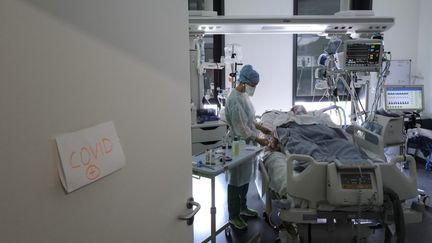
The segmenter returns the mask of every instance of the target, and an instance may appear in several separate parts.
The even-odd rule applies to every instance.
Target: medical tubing
[[[336,105],[332,105],[332,106],[327,107],[320,110],[321,112],[325,112],[332,109],[338,109],[342,110],[342,112],[344,116],[344,128],[346,128],[346,115],[344,109],[341,107]]]
[[[359,237],[360,233],[360,227],[361,209],[361,190],[358,190],[357,197],[358,209],[357,214],[357,218],[355,219],[356,225],[355,224],[356,230],[356,243],[359,243],[360,241]]]
[[[366,120],[368,116],[365,109],[364,108],[364,107],[360,99],[358,98],[358,102],[359,102],[361,109],[362,107],[363,114],[365,114]],[[357,97],[359,96],[358,95],[356,91],[354,91]]]
[[[405,237],[405,227],[404,216],[401,202],[397,193],[388,188],[383,188],[384,192],[384,193],[388,195],[392,204],[396,231],[396,243],[404,243]]]
[[[386,62],[386,66],[384,70],[379,74],[376,89],[375,97],[374,101],[373,108],[372,112],[374,113],[378,108],[379,104],[380,106],[381,99],[381,95],[384,82],[384,75],[387,69],[388,65]]]
[[[338,110],[340,109],[336,109],[336,113],[338,114],[339,120],[339,124],[342,124],[342,116],[340,111]],[[336,103],[336,101],[335,100],[334,105],[337,105],[337,103],[338,102],[340,102],[339,97],[337,97],[337,101]],[[346,128],[346,122],[344,117],[344,128]]]
[[[348,91],[352,98],[354,103],[353,108],[354,106],[354,111],[356,119],[358,118],[359,110],[358,103],[357,105],[357,100],[360,101],[360,100],[355,91],[352,90],[347,83],[344,77],[342,76],[338,76],[339,80],[343,82],[342,83],[347,91]]]
[[[362,110],[363,114],[365,114],[365,115],[367,119],[367,114],[358,95],[353,84],[355,83],[353,82],[351,82],[352,88],[353,88],[352,90],[355,100],[359,102],[358,103],[360,106]],[[354,71],[354,75],[356,79],[355,82],[357,79],[357,77],[355,72]],[[351,81],[351,77],[349,75],[348,77],[350,78],[350,82]],[[359,109],[358,106],[357,109]],[[356,104],[357,106],[357,103]]]
[[[299,78],[298,79],[300,83],[303,75],[303,73],[304,67],[302,65],[300,72]],[[300,85],[297,83],[296,95],[298,95],[300,89]]]
[[[378,80],[376,85],[375,94],[374,100],[371,109],[371,114],[369,117],[368,121],[372,121],[374,117],[376,111],[377,111],[381,101],[381,94],[383,90],[384,85],[386,76],[388,71],[390,67],[391,57],[391,53],[389,53],[389,58],[385,60],[386,62],[385,68],[384,68],[382,72],[380,72],[378,76]]]
[[[365,113],[365,117],[367,118],[367,114],[364,109],[361,103],[361,101],[355,89],[354,84],[355,83],[351,82],[352,89],[351,89],[354,100],[354,106],[356,114],[356,119],[358,119],[359,118],[362,123],[364,122],[361,111],[359,105],[359,103],[362,109],[364,115]],[[360,115],[360,116],[358,115],[359,113]]]
[[[357,204],[358,208],[357,213],[357,219],[355,220],[357,224],[356,225],[356,242],[359,243],[360,241],[359,237],[360,231],[360,220],[362,211],[361,206],[361,195],[362,191],[360,190],[358,190],[357,199]],[[361,166],[359,166],[358,169],[359,169],[360,179],[359,183],[361,183],[363,175],[362,174]]]
[[[281,228],[279,227],[283,224],[282,223],[278,225],[274,224],[272,221],[271,217],[273,214],[273,212],[270,212],[270,215],[267,215],[268,223],[272,229],[276,229]],[[278,217],[280,217],[279,214]]]
[[[328,95],[328,90],[325,90],[325,91],[319,101],[320,103],[324,98],[325,97]]]

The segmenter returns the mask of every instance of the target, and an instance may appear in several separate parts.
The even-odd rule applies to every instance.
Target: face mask
[[[255,87],[254,87],[247,85],[245,87],[245,91],[249,96],[253,96],[255,91]]]

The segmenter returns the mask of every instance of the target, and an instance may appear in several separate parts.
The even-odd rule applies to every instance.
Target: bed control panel
[[[379,167],[371,168],[367,169],[349,168],[342,169],[337,167],[334,162],[327,166],[327,200],[330,204],[340,206],[357,206],[359,205],[364,206],[381,205],[383,201],[382,179]]]
[[[373,189],[372,185],[372,181],[371,174],[369,173],[361,173],[363,174],[350,172],[346,173],[343,172],[339,173],[342,189],[348,190],[369,189]]]

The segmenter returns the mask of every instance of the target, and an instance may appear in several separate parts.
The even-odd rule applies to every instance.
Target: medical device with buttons
[[[381,67],[382,59],[383,45],[381,40],[377,39],[361,39],[357,40],[346,40],[344,43],[344,48],[345,54],[343,66],[344,69],[350,71],[366,71],[375,72],[379,71]]]
[[[356,206],[360,205],[365,206],[380,205],[383,201],[382,180],[380,171],[378,166],[375,166],[371,163],[367,165],[348,165],[337,162],[328,165],[327,170],[327,199],[331,205],[348,206]]]
[[[380,132],[376,132],[382,136],[384,146],[391,146],[403,144],[405,143],[404,120],[403,116],[386,116],[378,114],[375,114],[373,120],[375,122],[381,126]]]

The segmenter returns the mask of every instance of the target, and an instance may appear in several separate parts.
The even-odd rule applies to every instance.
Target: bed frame
[[[394,210],[401,207],[401,202],[411,198],[417,197],[417,175],[415,159],[411,156],[399,156],[386,163],[382,137],[361,127],[354,126],[350,133],[352,141],[357,144],[368,154],[374,154],[384,162],[375,164],[373,169],[378,190],[376,201],[371,204],[360,203],[349,205],[331,205],[332,198],[328,190],[328,184],[337,177],[335,163],[317,162],[310,156],[295,154],[284,151],[287,156],[287,176],[287,191],[287,197],[292,199],[289,204],[279,210],[279,217],[285,223],[308,224],[319,224],[322,219],[327,223],[336,219],[340,222],[356,222],[362,226],[371,226],[367,224],[360,224],[358,220],[367,220],[373,224],[379,223],[383,225],[399,224],[398,231],[402,231],[400,223],[395,220],[403,221],[404,217],[399,217]],[[263,161],[259,159],[259,165],[261,173],[261,192],[265,205],[265,216],[270,217],[272,210],[272,197],[273,193],[269,187],[270,178]],[[407,223],[420,222],[422,216],[410,209],[403,209],[402,215],[406,215]],[[292,163],[296,160],[309,162],[309,166],[300,173],[294,172]],[[409,174],[405,175],[401,170],[399,164],[406,161],[409,163]],[[368,231],[369,227],[363,227],[363,232]],[[404,242],[399,239],[403,236],[398,236],[398,242]],[[357,236],[362,235],[359,230]]]

